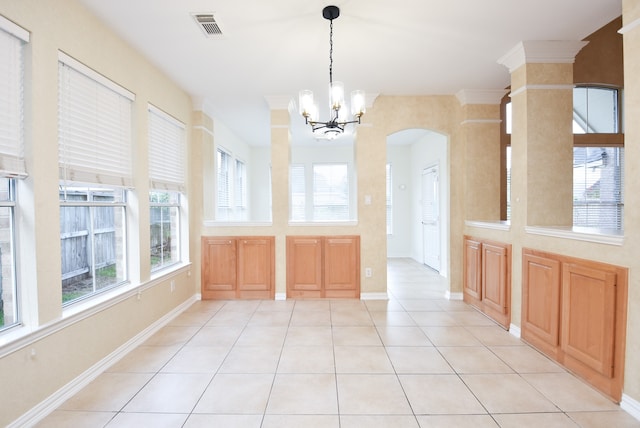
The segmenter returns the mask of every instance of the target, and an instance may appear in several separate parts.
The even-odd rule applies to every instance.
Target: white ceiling
[[[496,61],[522,40],[579,40],[621,15],[621,0],[403,0],[395,2],[371,0],[80,0],[102,20],[177,82],[212,114],[246,142],[256,145],[269,143],[270,133],[268,97],[290,97],[296,100],[299,89],[313,89],[316,96],[325,94],[328,82],[329,50],[329,22],[322,17],[322,9],[329,4],[336,4],[341,10],[341,16],[334,21],[334,80],[344,81],[346,92],[360,88],[369,94],[392,95],[454,94],[463,89],[501,89],[509,85],[509,71]],[[207,38],[192,18],[192,13],[214,13],[224,35],[217,38]],[[305,122],[296,116],[293,125],[295,137]]]

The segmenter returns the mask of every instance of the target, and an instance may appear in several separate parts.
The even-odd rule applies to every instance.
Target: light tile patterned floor
[[[640,423],[603,396],[465,304],[443,299],[445,287],[443,279],[410,259],[389,259],[388,269],[390,301],[316,300],[290,301],[199,301],[43,420],[39,427],[122,427],[329,428],[546,427],[640,427]]]

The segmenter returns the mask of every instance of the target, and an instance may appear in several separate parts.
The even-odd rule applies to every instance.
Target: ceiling
[[[346,94],[355,89],[365,90],[370,100],[376,95],[427,95],[454,94],[463,89],[502,89],[510,84],[508,69],[496,61],[522,40],[579,40],[621,15],[621,0],[403,0],[393,3],[387,0],[109,0],[80,0],[104,22],[174,80],[213,116],[252,146],[268,144],[270,139],[269,99],[297,99],[298,90],[312,88],[320,105],[320,120],[327,101],[319,95],[327,93],[329,60],[329,22],[322,17],[322,9],[332,3],[340,8],[340,17],[334,20],[333,72],[334,80],[344,81]],[[207,38],[193,17],[193,13],[213,13],[223,35]],[[310,135],[302,118],[295,115],[292,125],[294,139]]]

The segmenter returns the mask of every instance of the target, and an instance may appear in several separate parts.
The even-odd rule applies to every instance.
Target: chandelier
[[[365,112],[365,95],[364,91],[356,90],[351,93],[351,111],[353,119],[349,121],[347,115],[348,108],[345,102],[344,95],[344,86],[342,82],[333,82],[333,20],[339,17],[340,11],[337,6],[328,6],[323,9],[322,13],[324,18],[330,21],[329,54],[329,94],[330,120],[322,122],[318,120],[318,109],[313,99],[313,92],[310,90],[302,90],[299,94],[299,112],[305,119],[305,123],[311,126],[313,133],[317,135],[324,135],[325,138],[333,139],[344,132],[346,125],[355,123],[360,124],[361,117]]]

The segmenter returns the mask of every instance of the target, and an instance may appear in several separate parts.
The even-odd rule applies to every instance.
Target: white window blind
[[[313,169],[313,221],[345,221],[349,220],[349,185],[348,168],[347,164],[314,164]]]
[[[290,185],[291,189],[290,193],[291,199],[290,204],[291,208],[290,219],[293,221],[305,221],[306,194],[305,190],[306,186],[305,173],[305,169],[304,165],[295,164],[290,166]]]
[[[184,192],[184,136],[185,128],[183,124],[162,111],[150,105],[149,110],[149,175],[152,188],[158,190],[167,190]]]
[[[61,180],[112,185],[128,187],[133,187],[131,156],[132,130],[131,122],[133,94],[70,57],[60,52],[59,57],[59,163]]]
[[[24,69],[23,48],[24,44],[29,41],[29,33],[4,18],[0,16],[0,176],[7,177],[26,177],[26,171],[24,157],[24,131],[23,108]]]
[[[216,218],[219,220],[229,220],[231,216],[231,156],[226,152],[217,148],[217,214]]]

